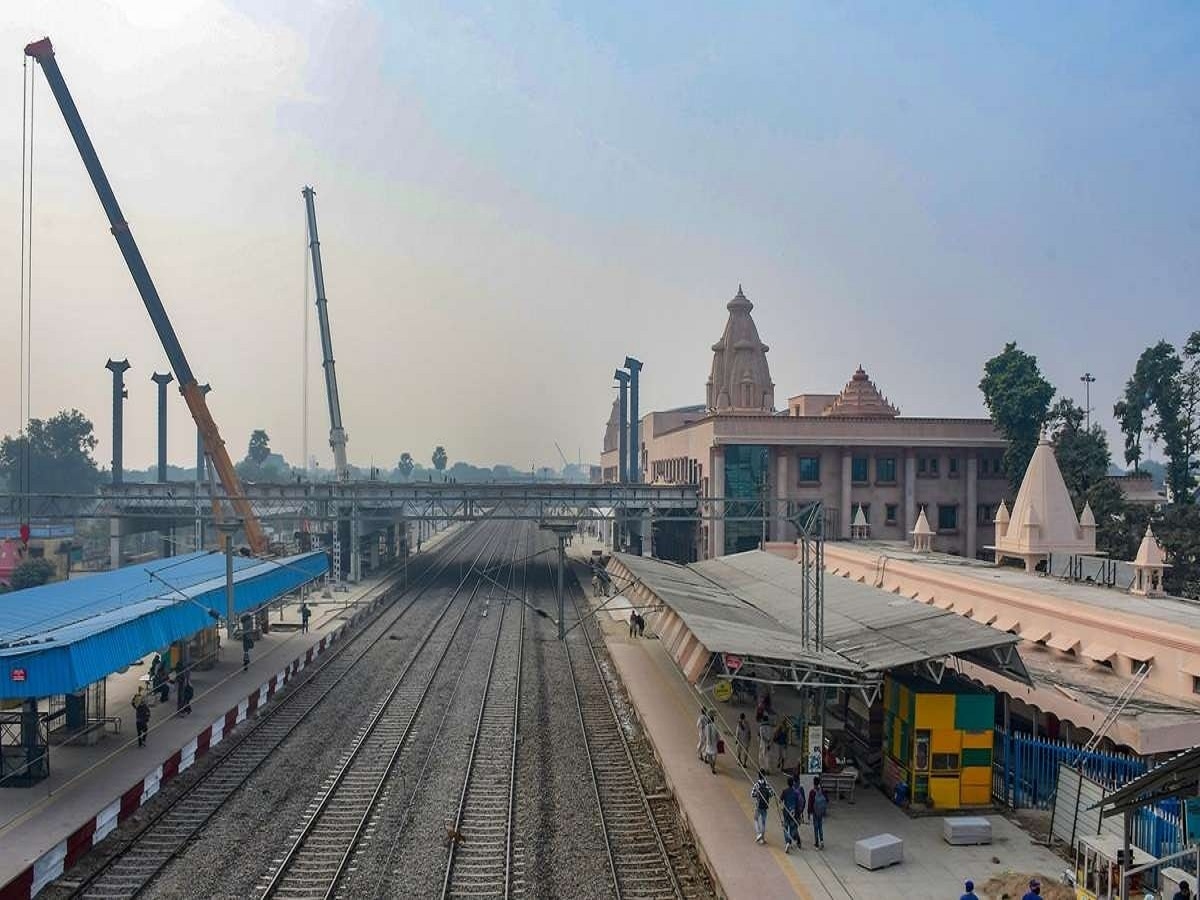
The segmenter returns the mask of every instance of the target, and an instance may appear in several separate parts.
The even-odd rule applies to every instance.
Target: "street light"
[[[1086,427],[1090,433],[1090,413],[1092,410],[1090,403],[1090,387],[1096,380],[1094,376],[1089,372],[1085,372],[1079,379],[1085,384],[1085,405]]]

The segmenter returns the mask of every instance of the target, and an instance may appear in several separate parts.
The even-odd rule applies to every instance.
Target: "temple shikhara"
[[[975,558],[996,542],[994,523],[1008,484],[1001,469],[1005,442],[987,418],[905,416],[859,364],[839,393],[800,393],[789,397],[785,407],[777,409],[768,353],[752,315],[754,305],[740,286],[728,304],[724,329],[714,345],[703,403],[641,414],[636,432],[642,480],[655,483],[699,485],[704,496],[724,498],[697,534],[659,524],[655,531],[655,554],[683,560],[706,558],[758,547],[764,541],[791,541],[796,535],[788,510],[817,499],[824,503],[828,536],[908,540],[924,510],[932,549]],[[619,408],[615,401],[605,432],[602,461],[603,479],[619,480]]]

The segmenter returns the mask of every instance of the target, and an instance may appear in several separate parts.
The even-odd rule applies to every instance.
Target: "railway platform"
[[[106,680],[107,705],[121,720],[119,728],[91,746],[53,746],[49,777],[32,788],[12,788],[0,791],[0,900],[31,897],[73,865],[122,822],[136,813],[165,784],[218,744],[257,709],[264,706],[297,675],[343,638],[347,630],[371,612],[382,593],[383,576],[366,580],[326,599],[316,590],[306,597],[312,613],[307,634],[300,629],[299,599],[271,612],[271,630],[255,642],[249,667],[243,672],[241,646],[224,644],[213,668],[193,671],[192,714],[184,716],[178,713],[174,685],[166,704],[152,697],[150,729],[145,748],[137,745],[131,701],[148,671],[149,657]],[[425,545],[430,550],[446,532]]]
[[[696,720],[703,699],[686,681],[661,643],[647,630],[645,639],[628,637],[629,605],[618,597],[597,616],[608,650],[663,768],[664,774],[721,896],[734,900],[792,896],[814,900],[900,896],[916,898],[958,896],[967,877],[981,885],[994,875],[1020,871],[1054,879],[1066,864],[1050,851],[1033,843],[1028,834],[1000,815],[992,815],[993,844],[979,847],[948,847],[942,839],[942,817],[910,818],[874,789],[860,786],[851,801],[833,799],[825,827],[825,850],[814,850],[810,825],[801,826],[803,849],[784,855],[780,823],[773,809],[766,848],[754,845],[751,775],[738,768],[732,735],[739,711],[752,717],[753,707],[716,703],[720,728],[729,751],[720,757],[716,777],[695,757]],[[904,839],[904,864],[879,871],[867,871],[854,864],[854,843],[860,838],[888,831]],[[588,585],[590,575],[582,561],[594,546],[586,541],[573,548],[580,585]],[[777,774],[771,780],[778,794],[785,785]],[[754,738],[749,763],[754,764]]]

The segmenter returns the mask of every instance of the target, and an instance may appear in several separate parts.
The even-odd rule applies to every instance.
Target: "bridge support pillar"
[[[350,563],[349,582],[356,584],[361,580],[361,525],[357,506],[353,506],[351,511],[350,528]]]
[[[122,542],[124,534],[124,523],[121,517],[114,516],[109,519],[110,569],[115,570],[121,567],[122,547]]]
[[[648,511],[642,515],[641,522],[641,555],[645,557],[654,557],[653,542],[652,520],[650,512]]]

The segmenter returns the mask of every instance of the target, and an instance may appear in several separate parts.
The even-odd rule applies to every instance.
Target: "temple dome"
[[[894,418],[899,415],[899,410],[888,402],[860,365],[849,381],[824,414],[833,417],[881,417]]]
[[[714,354],[710,377],[707,384],[706,404],[708,409],[717,412],[772,412],[774,408],[774,385],[771,379],[766,354],[769,348],[761,341],[751,314],[753,306],[739,285],[738,293],[727,305],[729,316],[721,339],[711,347]]]

